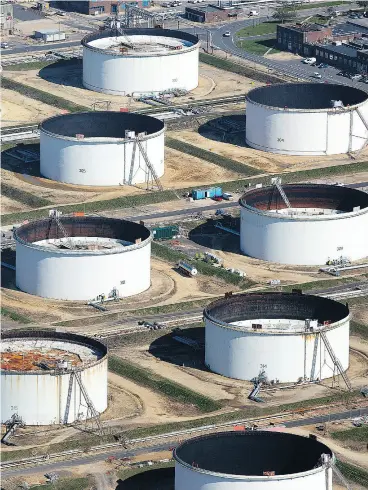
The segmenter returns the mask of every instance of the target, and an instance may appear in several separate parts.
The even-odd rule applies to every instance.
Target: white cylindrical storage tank
[[[285,264],[304,265],[324,265],[330,260],[335,260],[345,257],[350,260],[358,260],[368,256],[368,194],[348,187],[316,184],[290,184],[282,186],[291,206],[289,209],[275,186],[247,191],[239,201],[241,207],[240,236],[240,247],[242,252],[249,256],[268,261]]]
[[[142,292],[150,288],[150,264],[152,235],[147,228],[139,224],[125,220],[90,216],[66,216],[59,219],[69,238],[65,238],[64,233],[54,218],[39,220],[20,226],[14,233],[16,244],[16,284],[18,288],[27,293],[47,298],[66,300],[91,300],[103,295],[106,299],[110,297],[128,297]]]
[[[288,83],[256,88],[248,93],[246,99],[246,143],[256,149],[275,153],[297,155],[325,155],[345,153],[358,150],[365,146],[368,136],[368,94],[363,90],[353,87],[335,84],[307,83],[292,84]]]
[[[156,183],[151,168],[158,178],[164,174],[164,137],[165,127],[163,122],[153,117],[132,113],[101,111],[93,111],[56,116],[45,120],[40,126],[40,173],[47,178],[60,182],[78,185],[101,186],[115,186],[127,184]],[[147,166],[146,157],[149,163]]]
[[[2,363],[1,370],[1,422],[4,423],[14,415],[20,416],[26,425],[39,425],[64,424],[91,418],[91,404],[99,414],[107,409],[107,348],[103,343],[94,339],[79,335],[52,331],[39,331],[19,331],[3,332],[1,342]],[[86,402],[85,391],[90,401]]]
[[[198,37],[182,31],[163,29],[147,29],[132,28],[124,29],[124,33],[114,30],[106,30],[88,35],[82,40],[83,50],[83,85],[90,90],[120,96],[158,93],[178,89],[188,91],[192,90],[198,86],[199,44]]]
[[[332,471],[330,465],[334,460],[334,455],[327,446],[314,439],[287,433],[267,431],[251,431],[237,432],[233,431],[206,435],[190,439],[181,444],[174,450],[175,468],[175,490],[306,490],[332,490]]]
[[[270,383],[308,381],[316,381],[331,377],[337,372],[329,351],[331,345],[334,355],[340,362],[344,371],[349,368],[349,323],[350,319],[348,307],[338,302],[323,297],[293,293],[275,293],[252,293],[235,295],[213,302],[204,310],[205,328],[205,363],[210,370],[226,377],[250,381],[261,376],[266,378]]]

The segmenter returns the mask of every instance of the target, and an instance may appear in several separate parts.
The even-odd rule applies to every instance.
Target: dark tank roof
[[[332,457],[332,452],[327,446],[316,440],[292,434],[267,431],[246,431],[244,432],[226,432],[207,435],[188,440],[176,448],[174,452],[174,458],[180,463],[191,466],[195,469],[231,475],[252,476],[264,476],[264,472],[274,471],[276,476],[300,473],[308,471],[321,466],[321,454],[327,454]]]
[[[357,88],[344,85],[334,84],[308,83],[288,83],[256,88],[249,92],[246,99],[251,102],[271,107],[279,108],[313,110],[332,109],[331,100],[341,100],[344,106],[349,106],[359,104],[367,100],[368,94],[363,90]]]

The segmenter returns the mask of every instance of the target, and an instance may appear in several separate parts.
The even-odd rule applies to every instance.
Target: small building
[[[325,41],[332,38],[332,29],[318,24],[283,24],[277,26],[277,46],[284,50],[303,55],[309,55],[309,48],[304,45],[308,44]]]
[[[36,39],[40,39],[45,42],[49,42],[60,41],[67,39],[66,38],[65,32],[57,30],[38,30],[40,31],[35,31],[34,36]]]
[[[237,17],[239,10],[237,9],[227,9],[210,5],[206,6],[190,7],[185,7],[185,17],[189,20],[197,22],[205,23],[210,22],[215,22],[227,20],[232,17]]]
[[[108,14],[113,14],[122,11],[124,11],[126,2],[142,7],[147,7],[151,4],[149,0],[125,2],[121,2],[116,0],[101,0],[103,1],[95,0],[65,0],[63,1],[55,0],[51,2],[51,6],[62,10],[76,12],[89,15]]]
[[[1,0],[0,7],[0,22],[1,34],[3,35],[12,34],[13,32],[14,22],[13,9],[13,5],[9,3],[5,3]]]
[[[339,44],[338,43],[326,45],[316,44],[314,47],[314,55],[318,62],[322,62],[340,68],[345,71],[364,73],[368,73],[368,50],[364,49],[360,50],[356,47],[344,44]]]

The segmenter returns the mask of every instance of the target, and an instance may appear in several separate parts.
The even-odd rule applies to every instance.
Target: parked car
[[[318,68],[323,69],[328,68],[329,65],[325,63],[320,63],[318,66]]]
[[[10,47],[8,43],[6,42],[1,42],[1,49],[8,49]]]
[[[231,35],[230,31],[227,31],[223,33],[223,37],[230,37]]]
[[[322,77],[322,76],[319,72],[315,72],[310,76],[314,78],[321,79]]]
[[[224,199],[223,198],[222,196],[217,196],[212,198],[214,199],[212,200],[219,202],[220,202]]]
[[[364,77],[360,74],[351,74],[350,77],[351,80],[355,81],[359,81]]]
[[[303,62],[304,63],[310,65],[316,62],[316,58],[312,57],[308,58],[306,58],[302,60]]]

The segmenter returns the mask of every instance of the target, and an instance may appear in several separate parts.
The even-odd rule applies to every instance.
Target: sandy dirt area
[[[300,60],[300,62],[303,58],[301,56],[293,54],[293,53],[286,52],[282,52],[272,53],[272,51],[268,54],[263,56],[266,58],[277,60],[286,61],[291,60],[295,61],[296,60]]]
[[[62,113],[63,111],[59,109],[22,95],[15,91],[2,88],[1,107],[1,111],[2,127],[12,126],[17,125],[35,123],[39,122],[46,118]]]
[[[211,287],[208,286],[207,281],[203,278],[189,278],[178,273],[169,263],[156,259],[151,259],[151,288],[140,294],[123,300],[118,303],[108,305],[108,312],[121,312],[156,305],[168,304],[204,298],[209,298],[223,294],[225,284],[220,281],[211,281]],[[9,270],[9,275],[4,278],[2,292],[2,305],[12,310],[28,316],[32,322],[47,323],[88,317],[92,318],[98,314],[97,310],[92,309],[83,301],[61,301],[37,297],[15,289],[15,274]]]
[[[202,133],[199,127],[200,132],[187,130],[170,132],[169,134],[178,139],[192,144],[199,147],[216,153],[225,157],[230,158],[244,164],[249,165],[265,172],[283,172],[308,169],[313,168],[328,167],[334,165],[340,165],[344,163],[351,163],[351,159],[348,155],[314,156],[307,157],[280,155],[264,152],[250,148],[245,145],[244,136],[243,132],[239,133],[236,144],[221,141],[222,135],[218,131],[205,129]],[[364,160],[368,152],[368,148],[359,154],[359,160]]]
[[[237,173],[226,170],[221,167],[188,155],[182,153],[176,150],[169,148],[165,148],[165,173],[161,181],[165,188],[173,187],[180,188],[212,183],[235,180],[239,177]]]
[[[57,64],[38,70],[16,71],[6,71],[6,77],[59,96],[78,104],[90,107],[96,101],[110,101],[110,110],[118,110],[122,107],[141,108],[150,106],[141,102],[132,101],[129,97],[102,94],[85,89],[82,83],[82,63],[57,66]],[[172,99],[173,104],[181,104],[195,100],[240,94],[247,92],[251,89],[262,84],[253,80],[200,63],[200,74],[198,87],[192,91],[186,96]]]
[[[23,35],[27,35],[28,36],[33,35],[34,31],[39,30],[59,30],[66,33],[71,32],[70,26],[66,25],[61,22],[57,22],[51,19],[39,19],[35,20],[16,22],[16,30]],[[56,19],[61,20],[59,16]]]
[[[0,172],[2,180],[12,186],[43,198],[49,199],[54,204],[80,203],[98,200],[112,199],[127,195],[135,195],[147,192],[146,185],[101,187],[91,186],[82,186],[59,183],[40,176],[39,171],[39,163],[23,164],[7,155],[3,160],[3,167]],[[166,147],[165,152],[165,175],[160,179],[165,189],[189,187],[204,184],[210,184],[214,182],[235,180],[239,177],[237,173],[229,171],[210,163]],[[3,201],[2,214],[29,209],[28,205],[17,203],[10,199]]]

